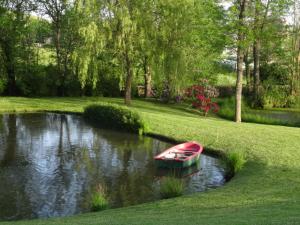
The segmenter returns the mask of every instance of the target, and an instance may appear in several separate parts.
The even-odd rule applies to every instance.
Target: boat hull
[[[184,168],[189,167],[195,164],[199,161],[200,157],[200,154],[186,161],[167,160],[155,160],[155,162],[158,167],[167,168]]]

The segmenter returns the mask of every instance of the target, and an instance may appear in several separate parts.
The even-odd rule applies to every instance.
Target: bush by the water
[[[172,177],[166,177],[161,181],[160,192],[161,196],[166,199],[169,198],[177,197],[182,195],[184,190],[184,185],[182,180]]]
[[[290,107],[294,105],[295,104],[295,100],[291,94],[290,96],[290,87],[287,85],[280,85],[272,84],[271,82],[269,83],[264,84],[264,89],[261,96],[262,100],[262,104],[264,108],[281,108]]]
[[[93,122],[102,127],[106,127],[111,128],[123,130],[136,133],[142,134],[148,131],[147,126],[145,122],[138,113],[132,110],[127,107],[113,104],[97,104],[91,105],[86,107],[84,111],[84,115],[88,120]]]
[[[91,210],[95,212],[104,210],[108,208],[109,207],[109,203],[107,199],[107,192],[105,187],[101,185],[98,185],[95,192],[93,193],[91,203]]]

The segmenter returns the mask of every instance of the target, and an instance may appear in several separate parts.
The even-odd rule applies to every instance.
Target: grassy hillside
[[[82,224],[86,225],[99,224],[125,224],[154,225],[195,224],[238,225],[247,224],[251,225],[258,224],[282,225],[287,224],[300,224],[300,128],[264,125],[249,123],[238,124],[215,118],[204,118],[190,112],[183,107],[170,106],[142,101],[133,101],[132,107],[138,110],[148,122],[153,133],[169,137],[179,140],[196,140],[211,148],[224,152],[238,152],[245,155],[247,161],[245,167],[228,183],[223,187],[202,193],[125,208],[109,210],[98,213],[90,213],[67,218],[0,223],[2,225],[39,225],[58,224],[71,225]],[[122,99],[92,98],[60,98],[38,99],[16,98],[0,98],[0,112],[35,111],[55,111],[82,112],[84,106],[99,101],[106,101],[122,104]]]

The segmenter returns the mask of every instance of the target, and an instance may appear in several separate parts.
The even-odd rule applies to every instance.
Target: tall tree
[[[67,10],[71,3],[69,0],[38,0],[41,4],[43,10],[46,15],[51,19],[53,32],[53,39],[55,47],[56,53],[57,72],[60,76],[59,83],[59,89],[58,91],[59,95],[64,96],[65,94],[65,88],[66,72],[67,72],[63,66],[63,59],[64,61],[62,46],[62,33],[64,18],[64,16]]]
[[[292,8],[293,15],[292,32],[292,38],[291,36],[292,42],[292,76],[291,81],[292,81],[291,85],[292,95],[299,95],[300,89],[300,4],[298,1],[294,1]]]
[[[74,16],[73,17],[72,23],[77,33],[78,42],[74,49],[72,53],[72,59],[73,69],[78,76],[83,90],[89,81],[91,82],[93,87],[95,87],[99,79],[100,60],[99,59],[100,54],[103,50],[105,45],[105,29],[104,31],[105,23],[105,16],[100,14],[102,3],[91,0],[77,0],[73,12]]]
[[[132,83],[134,75],[134,68],[136,64],[136,59],[138,52],[138,46],[139,32],[137,28],[137,22],[138,8],[136,8],[137,0],[120,0],[115,2],[115,3],[111,9],[113,14],[115,17],[111,29],[113,34],[116,41],[116,53],[123,67],[124,72],[125,86],[125,94],[124,101],[127,106],[131,104],[132,87]]]
[[[138,6],[139,8],[139,14],[136,19],[138,19],[137,24],[139,30],[140,36],[138,43],[139,54],[140,64],[143,70],[144,84],[144,97],[146,98],[151,97],[152,93],[152,76],[153,70],[152,66],[153,62],[153,57],[155,57],[156,47],[156,37],[155,14],[155,1],[140,1]]]
[[[239,123],[242,121],[241,111],[242,109],[242,101],[243,79],[243,66],[245,51],[245,38],[246,40],[245,25],[246,12],[248,5],[248,0],[238,0],[237,3],[238,14],[237,31],[238,29],[237,36],[237,71],[236,92],[236,106],[235,121]]]
[[[261,86],[260,81],[260,66],[261,46],[261,42],[262,36],[269,12],[271,0],[267,0],[265,4],[260,0],[255,0],[254,3],[254,24],[253,28],[254,32],[253,55],[254,67],[253,71],[254,75],[254,89],[253,87],[254,95],[254,103],[257,107],[259,105],[260,87]]]
[[[0,0],[0,34],[1,32],[0,41],[0,46],[6,74],[7,74],[8,92],[7,90],[8,95],[16,95],[16,59],[20,50],[20,43],[24,33],[26,22],[29,17],[29,13],[33,8],[32,2],[23,0]]]

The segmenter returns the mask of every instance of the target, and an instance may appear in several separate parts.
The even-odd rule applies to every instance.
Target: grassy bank
[[[257,110],[251,109],[243,102],[242,120],[245,122],[273,125],[278,125],[296,127],[300,127],[300,109],[296,108],[276,109],[271,109]],[[220,99],[218,100],[221,107],[218,115],[222,118],[234,121],[235,115],[235,102],[234,98],[226,98],[224,99]]]
[[[137,224],[141,225],[196,224],[220,224],[224,225],[261,224],[281,225],[286,224],[300,224],[300,128],[278,126],[262,125],[252,123],[236,124],[232,122],[213,118],[204,118],[190,112],[183,107],[171,106],[166,106],[152,102],[134,101],[132,107],[138,111],[149,124],[151,132],[179,140],[195,140],[201,142],[207,147],[224,152],[236,152],[244,155],[247,161],[243,169],[228,183],[223,187],[202,193],[125,208],[108,210],[98,213],[90,213],[67,218],[0,223],[11,225],[19,224],[30,225],[39,225],[58,224],[71,225],[82,224],[86,225],[99,224]],[[84,98],[61,98],[37,99],[15,98],[0,98],[0,112],[46,111],[81,112],[86,105],[103,101],[122,104],[122,99]]]

